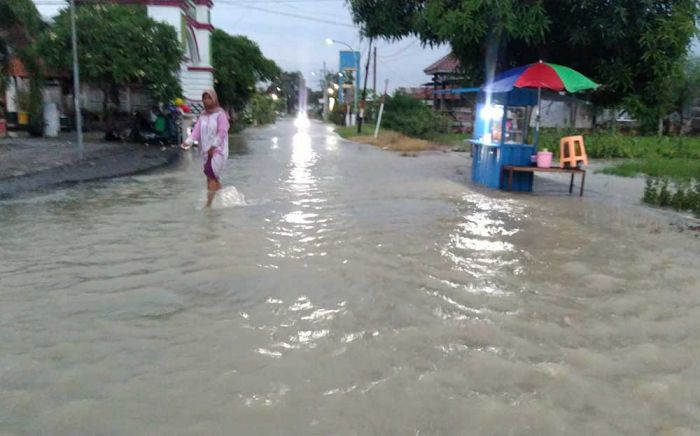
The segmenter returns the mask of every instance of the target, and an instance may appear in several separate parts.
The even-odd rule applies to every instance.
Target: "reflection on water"
[[[319,256],[326,256],[326,252],[321,250],[324,238],[321,234],[327,229],[329,219],[324,218],[319,214],[323,209],[322,205],[326,200],[317,185],[318,181],[313,172],[314,167],[317,163],[318,157],[312,146],[311,136],[305,131],[299,131],[292,137],[289,175],[286,181],[289,194],[288,201],[295,208],[282,216],[278,224],[268,239],[273,244],[274,250],[267,256],[281,258],[295,258]],[[288,239],[286,243],[282,238]]]
[[[458,153],[429,154],[410,160],[369,147],[348,144],[317,123],[304,135],[285,122],[241,134],[244,153],[233,156],[225,170],[221,205],[210,211],[197,210],[203,191],[200,162],[195,159],[172,171],[86,185],[0,204],[0,434],[93,434],[241,434],[695,434],[700,420],[697,332],[700,328],[700,262],[695,241],[668,230],[658,219],[587,199],[514,195],[478,189],[466,183],[466,159]]]

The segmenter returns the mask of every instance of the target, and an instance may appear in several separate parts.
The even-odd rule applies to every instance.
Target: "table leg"
[[[574,179],[575,173],[572,172],[571,175],[570,185],[569,192],[571,194],[573,189]]]
[[[508,189],[510,192],[512,189],[512,182],[513,176],[513,172],[512,168],[509,172]]]
[[[582,173],[581,187],[580,190],[580,196],[583,196],[584,188],[586,173],[584,170]]]

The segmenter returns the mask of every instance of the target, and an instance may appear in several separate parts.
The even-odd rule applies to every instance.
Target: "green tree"
[[[685,110],[689,107],[693,105],[700,95],[700,58],[695,57],[686,59],[683,69],[683,75],[676,84],[674,91],[674,96],[675,108],[680,115],[680,124],[683,125],[683,115]]]
[[[111,109],[118,106],[118,91],[121,86],[139,84],[144,86],[151,98],[157,101],[165,101],[181,95],[181,90],[177,79],[182,53],[175,29],[171,26],[153,20],[147,16],[145,10],[139,7],[100,4],[80,6],[76,12],[81,80],[101,89],[106,97],[103,104],[103,115],[109,125]],[[69,10],[65,9],[56,18],[54,24],[39,40],[39,47],[49,65],[55,69],[71,70],[71,31]]]
[[[250,114],[250,122],[255,126],[272,123],[275,121],[276,117],[275,111],[276,103],[270,96],[259,94],[255,94],[251,99],[248,106],[248,110]]]
[[[4,90],[4,86],[8,79],[8,68],[11,57],[16,56],[24,65],[30,76],[28,97],[22,110],[29,112],[29,133],[35,136],[41,135],[43,130],[43,118],[42,109],[43,101],[42,92],[44,81],[44,68],[39,59],[34,42],[34,37],[42,31],[45,26],[33,2],[29,0],[5,0],[0,3],[0,90]]]
[[[288,114],[293,114],[297,112],[299,107],[299,92],[301,88],[303,80],[303,75],[299,72],[285,72],[282,73],[277,81],[273,82],[271,89],[280,93],[280,98],[285,102],[285,109]]]
[[[31,44],[33,40],[32,36],[38,34],[44,28],[44,24],[34,4],[31,0],[2,0],[0,3],[0,83],[5,83],[9,77],[7,76],[10,58],[13,53],[19,55],[18,50]]]
[[[229,110],[241,111],[255,93],[255,87],[256,83],[276,80],[282,72],[275,62],[265,57],[256,43],[244,36],[232,36],[218,29],[213,31],[212,40],[212,47],[215,87],[221,103],[225,107]]]
[[[351,7],[354,20],[361,25],[366,36],[398,39],[411,35],[418,36],[425,45],[450,44],[466,73],[474,83],[480,83],[487,70],[498,71],[539,60],[568,65],[605,86],[592,95],[594,102],[604,105],[624,104],[642,121],[647,129],[656,128],[656,123],[673,105],[673,85],[682,73],[682,67],[691,39],[697,32],[696,24],[700,15],[700,7],[696,0],[468,0],[347,0]]]

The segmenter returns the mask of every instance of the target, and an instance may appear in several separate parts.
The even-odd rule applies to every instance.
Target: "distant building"
[[[396,90],[397,93],[404,95],[409,96],[418,100],[422,100],[427,106],[432,106],[433,100],[432,102],[433,96],[432,89],[428,87],[422,86],[424,87],[398,87]]]
[[[431,81],[423,85],[432,88],[432,105],[435,110],[449,110],[453,108],[463,106],[460,94],[452,94],[444,91],[457,88],[464,82],[464,77],[460,70],[460,66],[459,62],[452,54],[448,54],[427,67],[423,70],[426,75],[432,76]]]

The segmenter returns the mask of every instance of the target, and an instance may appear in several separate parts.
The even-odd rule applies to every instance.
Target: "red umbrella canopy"
[[[580,73],[570,68],[555,64],[539,62],[515,68],[497,75],[492,83],[485,86],[484,89],[489,92],[509,92],[513,87],[524,88],[542,88],[554,91],[562,91],[575,92],[597,88],[599,85]]]

